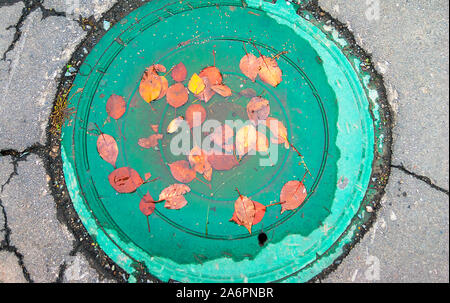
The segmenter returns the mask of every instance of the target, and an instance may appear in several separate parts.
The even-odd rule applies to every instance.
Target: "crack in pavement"
[[[419,175],[405,168],[403,164],[399,165],[391,165],[392,168],[395,168],[400,170],[406,174],[411,176],[427,184],[434,189],[435,189],[444,193],[447,195],[449,195],[449,190],[441,187],[433,183],[431,179],[429,177],[421,175]]]

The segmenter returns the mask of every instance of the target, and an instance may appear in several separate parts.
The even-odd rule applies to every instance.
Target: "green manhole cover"
[[[380,157],[386,149],[383,144],[384,128],[379,110],[377,89],[371,84],[371,75],[361,69],[362,61],[348,53],[349,46],[334,28],[321,24],[308,13],[297,15],[298,6],[282,1],[275,3],[260,1],[192,1],[153,1],[136,10],[116,24],[100,41],[82,64],[71,92],[71,103],[77,112],[62,130],[62,155],[66,182],[75,208],[88,232],[112,260],[128,272],[136,275],[142,268],[163,281],[200,282],[233,282],[308,281],[329,266],[356,237],[360,225],[367,221],[365,206],[373,202],[380,189],[370,189],[374,171],[381,166]],[[292,147],[271,143],[267,152],[231,158],[240,160],[239,165],[229,170],[213,170],[211,183],[200,174],[188,185],[191,191],[184,195],[187,205],[177,210],[165,208],[163,203],[157,203],[155,211],[148,218],[140,211],[140,202],[148,192],[156,200],[165,188],[178,182],[172,174],[170,164],[188,158],[175,152],[174,138],[180,138],[179,133],[167,134],[168,125],[178,116],[187,116],[186,109],[194,103],[205,108],[207,121],[248,121],[247,106],[250,100],[242,91],[260,94],[270,103],[270,116],[282,122],[286,127],[288,140]],[[150,65],[161,64],[169,69],[182,61],[187,68],[187,78],[182,83],[187,87],[191,76],[206,67],[214,65],[221,70],[224,82],[232,91],[232,96],[224,98],[217,93],[206,104],[190,92],[188,102],[175,110],[164,98],[148,103],[141,96],[139,88],[144,72]],[[116,168],[133,168],[146,181],[131,193],[118,193],[109,182],[115,167],[100,157],[97,147],[100,132],[112,136],[118,145]],[[239,64],[246,52],[275,58],[283,74],[281,83],[275,87],[258,77],[254,83],[242,73]],[[268,207],[262,220],[253,226],[251,235],[245,227],[231,222],[238,196],[237,189],[242,194]],[[304,178],[304,184],[308,195],[299,207],[281,212],[280,193],[287,182]],[[127,112],[117,120],[109,118],[105,105],[112,95],[123,96]],[[137,142],[156,133],[163,134],[154,147],[144,148]],[[172,86],[175,82],[170,73],[160,72]],[[121,174],[113,183],[127,182]],[[204,128],[198,132],[200,137],[210,130]],[[189,179],[189,170],[180,176]],[[192,137],[188,129],[184,137]]]

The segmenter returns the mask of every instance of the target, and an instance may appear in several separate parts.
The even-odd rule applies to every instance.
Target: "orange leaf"
[[[284,186],[281,191],[280,198],[280,202],[282,202],[282,209],[281,213],[287,210],[294,210],[303,204],[308,194],[305,186],[303,182],[297,181],[288,181]]]
[[[176,180],[182,183],[189,183],[195,179],[196,177],[196,171],[190,167],[188,162],[184,160],[180,160],[171,164],[169,164],[170,169],[173,176]]]
[[[170,135],[171,134],[177,131],[183,123],[186,123],[183,117],[180,116],[171,121],[168,126],[167,131]]]
[[[207,77],[201,77],[202,80],[205,85],[205,89],[199,94],[196,94],[195,97],[205,102],[206,104],[215,94],[215,92],[211,87],[210,83]]]
[[[274,137],[271,138],[271,142],[275,144],[285,144],[285,148],[289,148],[289,143],[287,140],[288,133],[286,128],[282,122],[274,118],[269,117],[266,121],[266,125],[270,130],[274,136]]]
[[[220,85],[214,85],[211,87],[213,91],[214,91],[224,97],[228,97],[232,95],[232,93],[231,89],[227,86],[223,84],[218,84]]]
[[[186,122],[189,124],[190,128],[197,127],[199,126],[205,121],[206,117],[206,111],[202,105],[198,104],[193,104],[187,108],[185,116],[186,118]],[[194,114],[196,119],[194,121]]]
[[[260,68],[259,63],[259,62],[256,56],[252,54],[247,54],[241,59],[240,64],[240,68],[243,74],[245,75],[254,82],[258,74]]]
[[[241,224],[246,227],[250,234],[252,233],[252,228],[256,213],[256,210],[254,202],[247,197],[242,195],[236,200],[235,205],[235,212],[236,218],[240,223]]]
[[[168,81],[166,77],[162,76],[160,76],[161,84],[162,85],[160,94],[157,99],[158,100],[159,100],[166,96],[166,95],[168,88]]]
[[[132,193],[136,191],[144,182],[137,172],[133,169],[128,167],[123,167],[113,171],[108,177],[108,179],[111,185],[117,192],[122,193]]]
[[[172,77],[174,81],[178,82],[182,82],[186,79],[187,75],[187,71],[185,65],[181,62],[175,66],[172,71]]]
[[[260,68],[259,73],[259,75],[262,81],[273,86],[274,87],[278,86],[281,83],[282,79],[282,72],[280,68],[279,69],[278,64],[276,60],[272,58],[264,56],[262,56],[258,58]]]
[[[191,151],[188,157],[190,165],[194,168],[197,173],[203,174],[211,167],[208,161],[208,156],[205,151],[203,151],[200,147],[196,146],[194,146],[194,147]]]
[[[265,206],[259,202],[253,201],[255,208],[255,216],[252,224],[253,226],[261,222],[265,215],[266,211],[266,206]],[[230,220],[231,221],[233,221],[239,225],[244,225],[239,220],[237,217],[236,212],[235,212]]]
[[[155,73],[153,69],[149,68],[145,72],[140,84],[139,89],[140,94],[143,99],[148,103],[149,103],[156,99],[160,96],[161,92],[163,86],[162,85],[161,77]]]
[[[109,163],[115,167],[117,158],[118,156],[118,146],[115,140],[112,136],[105,134],[100,134],[97,140],[97,150],[102,159]]]
[[[183,106],[188,100],[189,96],[188,91],[185,86],[181,83],[176,83],[168,88],[166,96],[167,96],[167,100],[168,104],[176,108]]]
[[[116,120],[117,120],[123,116],[126,110],[126,103],[123,97],[114,94],[112,95],[111,95],[107,102],[106,106],[106,110],[109,116]]]
[[[162,139],[164,135],[160,134],[154,134],[147,138],[143,138],[139,139],[138,144],[140,146],[147,149],[154,147],[158,145],[158,141]]]
[[[162,191],[159,196],[159,200],[165,200],[176,197],[177,196],[184,195],[189,192],[191,191],[190,187],[184,184],[173,184]]]
[[[165,208],[169,209],[176,210],[180,209],[187,205],[187,201],[184,196],[177,196],[166,200],[165,207]]]
[[[211,67],[207,67],[200,72],[199,75],[202,79],[204,77],[208,78],[210,85],[218,85],[222,83],[223,82],[223,78],[218,68],[214,66],[209,66]]]

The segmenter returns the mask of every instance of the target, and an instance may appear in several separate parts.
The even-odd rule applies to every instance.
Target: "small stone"
[[[366,206],[366,210],[368,213],[372,213],[374,211],[372,207],[370,206]]]

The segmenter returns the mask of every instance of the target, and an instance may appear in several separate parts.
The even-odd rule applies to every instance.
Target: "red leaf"
[[[195,179],[196,177],[196,172],[194,169],[190,168],[189,163],[185,160],[181,160],[168,165],[169,166],[172,174],[175,179],[180,182],[185,183],[189,183]]]
[[[258,74],[260,68],[259,63],[259,62],[256,56],[252,54],[247,54],[241,59],[240,64],[240,68],[242,72],[245,75],[254,82]]]
[[[255,208],[255,216],[252,224],[253,226],[261,222],[265,215],[266,211],[266,206],[265,206],[259,202],[253,201]],[[239,220],[237,217],[236,212],[235,212],[230,220],[231,221],[233,221],[239,225],[244,225]]]
[[[139,139],[138,144],[140,146],[147,149],[154,147],[158,145],[158,141],[162,139],[164,135],[160,134],[153,134],[147,138],[143,138]]]
[[[260,68],[258,73],[262,81],[271,85],[274,87],[278,86],[281,83],[282,79],[282,72],[278,65],[277,61],[273,58],[268,57],[264,56],[260,56],[262,57],[258,58]]]
[[[112,136],[105,134],[100,134],[97,140],[97,150],[102,159],[109,163],[115,167],[117,158],[118,156],[118,146],[115,140]]]
[[[282,209],[281,213],[287,210],[294,210],[303,204],[308,194],[305,186],[303,182],[297,181],[288,181],[284,186],[281,191],[280,198],[280,202],[282,202]]]
[[[122,117],[124,114],[126,110],[126,103],[123,97],[114,94],[112,95],[111,95],[107,102],[106,106],[106,110],[109,116],[116,120]]]
[[[159,125],[151,125],[152,130],[156,133],[160,132],[159,131]]]
[[[111,185],[117,192],[122,193],[132,193],[136,191],[144,182],[137,172],[133,169],[128,167],[123,167],[113,171],[108,177],[109,181]]]
[[[152,67],[146,70],[140,83],[139,90],[141,97],[148,103],[149,103],[158,98],[161,94],[162,89],[163,85],[161,78],[155,71]]]
[[[204,77],[208,78],[210,85],[218,85],[222,83],[223,82],[223,78],[218,68],[214,66],[209,66],[211,67],[207,67],[200,72],[199,75],[202,79]]]
[[[189,124],[190,128],[197,127],[199,126],[205,121],[206,117],[206,111],[202,105],[198,104],[193,104],[187,108],[185,116],[186,122]],[[198,120],[198,119],[194,121],[194,116],[195,114],[197,118],[201,118]]]
[[[150,173],[146,173],[145,176],[145,180],[147,180],[151,178],[152,174]]]
[[[141,200],[140,202],[140,206],[139,206],[142,213],[146,216],[150,216],[154,211],[156,207],[156,203],[155,205],[154,200],[152,197],[148,192]]]
[[[270,113],[270,108],[269,101],[261,97],[255,97],[250,100],[250,101],[247,106],[247,112],[249,119],[256,123],[260,120],[266,120],[268,117]]]
[[[181,107],[182,106],[188,101],[188,97],[189,97],[187,88],[181,83],[175,83],[175,84],[169,87],[166,95],[168,104],[169,104],[175,108]]]
[[[270,130],[274,136],[272,137],[271,138],[271,142],[277,144],[285,144],[285,148],[289,148],[289,143],[287,139],[287,130],[283,123],[280,121],[274,118],[269,117],[266,121],[266,125]]]
[[[172,71],[172,76],[173,80],[177,82],[181,82],[185,80],[187,76],[187,71],[185,65],[181,62],[175,66]]]

